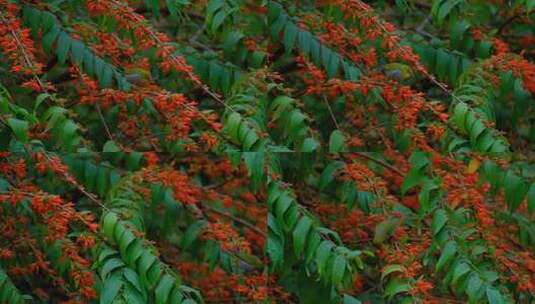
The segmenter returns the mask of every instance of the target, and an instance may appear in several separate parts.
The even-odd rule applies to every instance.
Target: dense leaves
[[[321,1],[179,0],[132,0],[34,1],[0,0],[0,303],[530,303],[535,301],[535,43],[535,1],[466,1],[462,0],[394,1],[330,0]]]

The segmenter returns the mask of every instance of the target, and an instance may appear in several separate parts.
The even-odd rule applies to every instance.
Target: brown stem
[[[339,125],[336,119],[332,109],[329,103],[329,102],[325,96],[326,95],[323,95],[323,99],[327,107],[330,114],[332,120],[336,128],[336,129],[340,129]]]
[[[227,213],[223,211],[218,210],[212,207],[207,205],[203,205],[203,209],[204,208],[211,212],[221,215],[230,219],[238,223],[239,223],[255,232],[265,238],[267,237],[266,233],[257,227],[250,223],[229,213]]]
[[[363,158],[365,158],[376,163],[381,165],[386,168],[389,169],[399,175],[403,177],[405,177],[405,174],[399,169],[394,166],[389,164],[384,161],[373,157],[364,152],[355,152],[353,153]]]

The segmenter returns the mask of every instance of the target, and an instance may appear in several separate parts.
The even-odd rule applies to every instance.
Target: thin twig
[[[325,95],[322,95],[323,99],[328,109],[332,120],[335,125],[336,129],[340,129],[339,125],[336,119],[332,109]]]
[[[417,32],[422,31],[429,22],[430,21],[432,17],[431,13],[426,16],[426,17],[416,29]]]
[[[229,213],[224,212],[207,205],[203,205],[204,209],[205,208],[209,211],[226,217],[234,221],[243,225],[252,230],[258,234],[264,237],[267,237],[266,233],[257,227],[250,223]]]
[[[198,37],[204,32],[206,28],[206,24],[204,24],[198,29],[200,30],[198,30],[194,33],[189,40],[190,43],[197,40]]]
[[[95,105],[101,121],[110,140],[115,141],[105,120],[99,105],[97,102]]]
[[[354,152],[354,154],[367,159],[381,165],[386,168],[387,168],[394,172],[403,177],[405,177],[405,174],[399,169],[394,166],[389,164],[384,161],[373,157],[364,152]]]
[[[35,79],[38,83],[45,93],[48,93],[44,84],[41,80],[35,73],[33,70],[33,64],[30,59],[25,50],[24,46],[20,40],[16,32],[10,27],[10,32],[18,46],[18,47],[21,51],[28,68],[32,69],[32,74]],[[1,18],[2,23],[8,25],[8,20],[2,15],[0,15],[0,20]]]
[[[101,200],[99,200],[97,196],[95,194],[87,192],[82,185],[75,181],[74,185],[78,190],[92,201],[97,204],[103,208],[107,211],[109,211],[109,209],[105,206],[104,205]],[[49,164],[51,164],[53,160],[52,160],[48,154],[49,153],[43,153],[46,158],[49,162]],[[68,173],[66,173],[63,177],[68,180]]]

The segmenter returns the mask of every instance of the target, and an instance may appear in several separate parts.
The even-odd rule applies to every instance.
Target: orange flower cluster
[[[184,161],[188,163],[189,165],[188,173],[192,174],[192,175],[198,172],[201,172],[205,175],[211,179],[221,178],[225,180],[225,184],[229,183],[230,185],[229,190],[233,190],[236,188],[236,184],[241,182],[244,180],[240,178],[232,179],[228,179],[229,175],[235,176],[237,175],[242,176],[246,174],[242,169],[243,175],[237,173],[238,169],[233,167],[231,163],[228,159],[223,159],[215,161],[212,159],[204,157],[201,155],[195,155],[197,156],[186,158]]]
[[[62,198],[56,195],[50,195],[36,189],[31,192],[21,191],[24,195],[19,199],[24,199],[28,197],[28,193],[31,193],[30,202],[30,207],[40,219],[46,228],[46,235],[44,239],[47,243],[51,244],[57,241],[61,241],[61,249],[63,258],[68,258],[71,262],[70,275],[78,289],[72,296],[75,297],[81,296],[88,301],[96,298],[96,292],[94,289],[94,281],[93,274],[88,270],[91,263],[80,254],[80,250],[89,246],[94,243],[88,235],[85,239],[85,247],[80,247],[73,243],[68,238],[69,226],[77,220],[90,227],[91,231],[95,232],[97,228],[92,215],[88,213],[78,213],[74,208],[74,203],[65,203]],[[55,271],[51,270],[48,265],[42,252],[35,247],[37,247],[33,239],[25,238],[20,239],[20,245],[29,246],[33,253],[35,261],[24,267],[11,267],[10,272],[16,275],[25,275],[42,271],[52,276],[56,276]],[[20,225],[25,226],[29,224],[27,220],[21,220],[17,226],[8,226],[10,222],[7,220],[2,228],[3,236],[9,239],[20,235]],[[17,193],[17,188],[12,191]],[[13,257],[13,252],[8,255]],[[64,282],[57,282],[64,285]],[[13,246],[17,249],[18,245]]]
[[[129,137],[137,137],[145,128],[140,128],[140,123],[147,127],[149,126],[148,117],[139,117],[135,120],[131,120],[131,115],[127,115],[126,102],[131,99],[139,106],[145,98],[152,99],[155,107],[158,111],[165,122],[170,126],[170,130],[167,132],[166,139],[170,141],[187,138],[190,132],[192,121],[199,117],[199,113],[196,107],[196,103],[188,99],[183,94],[174,94],[164,90],[155,85],[148,84],[143,87],[136,87],[132,92],[125,92],[112,89],[106,89],[98,90],[98,83],[91,79],[76,68],[71,68],[79,73],[79,78],[84,86],[77,87],[81,98],[81,103],[86,104],[92,104],[99,103],[105,110],[113,105],[121,105],[120,111],[119,115],[123,115],[125,119],[120,120],[120,127]],[[216,130],[221,129],[215,122],[207,121]]]
[[[480,222],[482,227],[487,227],[494,224],[494,220],[492,217],[490,212],[485,204],[485,195],[489,190],[490,184],[478,185],[479,176],[477,173],[467,174],[469,173],[459,174],[465,171],[465,166],[460,162],[447,157],[442,158],[442,164],[451,168],[447,171],[439,169],[434,170],[442,177],[442,182],[443,188],[446,192],[446,201],[454,209],[461,205],[473,206],[476,216]],[[451,173],[449,172],[459,172],[457,173]]]
[[[350,209],[345,205],[337,205],[318,202],[314,202],[314,210],[316,214],[318,214],[322,222],[328,225],[337,231],[345,244],[354,245],[366,241],[371,240],[373,235],[373,228],[384,219],[383,215],[376,214],[368,215],[357,209]]]
[[[206,195],[214,200],[221,200],[225,208],[233,209],[244,218],[249,219],[262,231],[267,230],[267,212],[266,207],[259,204],[253,204],[256,202],[256,198],[252,197],[252,193],[243,193],[240,195],[240,199],[234,199],[228,195],[221,193],[217,194],[213,192]],[[244,232],[244,236],[247,242],[252,245],[252,247],[261,251],[265,244],[266,240],[264,235],[259,234],[255,231],[248,229]],[[238,186],[230,184],[226,184],[220,189],[226,192],[233,192]]]
[[[15,256],[14,252],[12,250],[5,248],[0,248],[0,260],[8,260],[14,258]]]
[[[498,38],[493,38],[492,40],[494,48],[495,53],[496,55],[500,55],[505,54],[509,52],[509,47],[506,42]]]
[[[280,286],[274,287],[276,285],[276,281],[275,277],[271,276],[263,275],[253,275],[251,276],[247,276],[242,284],[237,284],[236,291],[240,294],[242,294],[252,303],[271,302],[270,299],[277,299],[278,303],[289,303],[289,294],[283,291],[283,290]]]
[[[91,300],[97,299],[97,294],[94,288],[95,281],[93,273],[89,270],[91,266],[91,262],[80,255],[80,249],[75,243],[68,241],[64,241],[61,248],[63,256],[69,259],[72,263],[69,275],[72,279],[74,284],[78,289],[73,293],[72,297],[76,299],[78,294],[86,301],[76,301],[71,303],[84,303]]]
[[[56,277],[56,271],[50,267],[50,262],[46,260],[44,253],[38,248],[37,241],[29,235],[27,231],[18,231],[17,232],[17,237],[6,238],[12,241],[10,245],[15,252],[22,252],[26,254],[30,253],[33,258],[25,267],[21,266],[11,266],[9,269],[9,273],[15,276],[24,276],[30,274],[42,273],[54,277]],[[20,222],[25,228],[28,223],[28,219],[24,217],[19,217]],[[61,278],[57,278],[56,281],[65,284]]]
[[[381,47],[386,50],[386,57],[392,62],[400,60],[404,61],[411,65],[416,70],[429,77],[434,77],[427,72],[425,67],[420,61],[419,57],[409,46],[400,46],[401,37],[394,33],[396,29],[393,24],[383,21],[378,17],[369,5],[359,0],[327,0],[319,5],[328,4],[339,6],[345,18],[359,22],[361,28],[364,32],[363,34],[367,40],[375,40],[381,37]]]
[[[204,145],[205,149],[204,151],[209,151],[216,147],[218,143],[218,139],[214,134],[207,132],[203,132],[199,138],[200,143]]]
[[[193,72],[193,68],[187,64],[183,57],[176,55],[175,47],[169,43],[170,39],[165,34],[155,31],[143,16],[135,12],[126,2],[111,0],[96,0],[87,2],[87,8],[92,15],[106,15],[115,20],[119,28],[132,32],[136,40],[135,46],[143,52],[156,47],[156,56],[160,60],[159,67],[165,74],[174,71],[186,74],[187,78],[206,91],[209,90]],[[166,140],[172,141],[187,138],[191,127],[191,121],[201,116],[216,131],[220,131],[220,124],[212,121],[212,117],[206,117],[199,114],[196,102],[188,100],[181,94],[173,94],[147,82],[137,88],[130,94],[112,91],[112,98],[106,98],[101,102],[107,106],[113,101],[120,102],[129,99],[135,100],[138,104],[145,98],[152,99],[157,109],[170,127],[166,135]],[[139,126],[137,122],[123,120],[122,129],[128,133],[130,137],[140,137]],[[113,39],[100,39],[104,42],[103,49],[108,51],[106,40],[115,46],[111,49],[116,51],[120,40],[112,35]],[[86,102],[93,101],[98,98],[94,97],[86,98]],[[147,61],[143,69],[149,71],[150,67]],[[189,146],[188,150],[196,150],[196,146]],[[122,63],[121,66],[128,66],[132,64]],[[109,38],[111,34],[102,34]],[[135,51],[128,49],[128,54]],[[118,65],[120,60],[115,55]],[[129,59],[128,55],[120,58]],[[147,127],[151,124],[146,122]],[[113,53],[119,55],[118,51]],[[133,63],[137,68],[137,63]]]
[[[27,171],[26,164],[24,159],[19,159],[12,161],[7,160],[5,161],[0,161],[0,174],[6,176],[12,176],[20,180],[26,177]],[[10,156],[10,152],[0,152],[0,158],[6,158]]]
[[[0,0],[0,10],[3,12],[0,16],[0,48],[12,62],[11,71],[28,75],[41,74],[43,66],[36,61],[36,51],[34,42],[31,38],[30,30],[21,26],[21,22],[18,18],[20,11],[20,5],[4,0]]]
[[[346,165],[344,172],[346,176],[345,179],[351,180],[355,182],[357,188],[361,191],[369,191],[382,193],[386,195],[387,191],[386,182],[378,176],[365,165],[357,161],[356,161]]]
[[[387,248],[387,246],[382,247],[378,254],[380,258],[384,259],[388,265],[393,264],[398,264],[404,266],[405,268],[404,272],[399,274],[404,278],[416,278],[424,270],[420,260],[420,255],[425,252],[432,242],[430,235],[424,234],[418,242],[411,242],[395,248]]]
[[[523,82],[524,88],[530,92],[535,96],[535,64],[523,58],[519,57],[513,57],[507,64],[507,68],[513,71],[514,75],[521,78]]]
[[[210,184],[216,186],[203,193],[201,199],[205,202],[220,202],[225,209],[229,210],[233,210],[232,214],[249,222],[263,232],[267,230],[267,206],[261,203],[262,199],[265,199],[264,194],[260,193],[244,192],[244,188],[251,184],[247,169],[243,166],[233,168],[231,162],[227,159],[216,160],[206,157],[202,153],[189,157],[185,158],[181,161],[188,164],[187,175],[194,175],[201,174],[211,180]],[[265,236],[252,229],[244,229],[242,235],[250,245],[253,251],[260,252],[263,250],[266,240]],[[222,221],[225,217],[215,212],[210,212],[208,208],[210,221]]]
[[[507,241],[511,235],[506,229],[499,230],[498,227],[490,227],[493,233],[489,233],[486,239],[495,247],[494,254],[494,258],[498,261],[498,265],[501,271],[505,274],[509,274],[510,281],[516,284],[516,289],[520,292],[525,292],[534,290],[535,286],[535,260],[532,253],[526,251],[516,252],[510,249],[515,245]]]
[[[35,195],[31,200],[31,207],[37,214],[44,215],[48,214],[50,211],[58,209],[64,204],[63,200],[57,195],[49,196],[39,195]]]
[[[288,303],[290,295],[282,290],[280,287],[275,287],[276,283],[276,277],[270,276],[253,274],[244,276],[240,276],[233,274],[229,274],[217,267],[211,271],[207,263],[200,264],[188,262],[180,262],[177,266],[182,277],[192,286],[203,290],[203,297],[206,302],[233,302],[237,297],[241,297],[249,303],[259,303],[267,300],[267,304],[272,302],[268,300],[279,299],[278,303]]]
[[[34,156],[36,163],[35,167],[39,174],[43,174],[47,171],[50,171],[56,175],[62,178],[67,182],[72,185],[81,187],[73,176],[69,173],[69,169],[61,160],[58,156],[49,156],[42,152],[36,152]]]
[[[238,276],[227,274],[224,270],[218,267],[212,270],[211,271],[207,263],[200,264],[189,262],[179,262],[177,266],[181,275],[191,286],[203,290],[203,297],[206,302],[211,302],[232,301],[238,282]]]
[[[175,48],[168,43],[172,40],[164,34],[155,31],[149,24],[143,15],[138,14],[125,2],[118,0],[92,0],[86,2],[87,10],[94,15],[105,15],[114,19],[119,27],[126,30],[131,31],[136,39],[136,43],[141,50],[145,51],[153,47],[157,47],[156,57],[161,60],[160,67],[163,71],[167,73],[173,70],[187,75],[189,80],[197,84],[201,84],[200,80],[193,72],[193,68],[187,64],[184,58],[175,54]]]
[[[415,92],[408,86],[398,86],[395,91],[393,87],[386,85],[382,87],[384,100],[394,106],[398,114],[398,121],[396,128],[400,130],[416,127],[418,117],[417,116],[424,108],[426,103],[422,93]]]
[[[303,82],[306,86],[305,95],[310,95],[314,94],[318,95],[325,94],[330,97],[333,98],[337,96],[344,95],[349,96],[356,91],[362,91],[368,89],[365,84],[344,80],[336,78],[328,79],[325,73],[320,69],[310,62],[303,56],[297,56],[296,61],[299,67],[304,72],[301,73]]]
[[[114,65],[121,65],[125,58],[131,58],[134,54],[134,49],[132,46],[132,42],[128,40],[121,40],[115,35],[109,33],[101,32],[97,32],[96,37],[100,43],[92,45],[92,49],[96,52],[95,53],[101,56],[109,56],[111,60]]]
[[[184,204],[198,204],[202,193],[200,188],[192,184],[187,174],[170,168],[165,168],[161,170],[151,170],[151,168],[144,168],[141,174],[144,180],[151,183],[158,183],[170,188],[173,190],[175,199]]]
[[[430,125],[429,125],[426,131],[426,132],[430,137],[432,139],[438,142],[441,140],[444,135],[446,131],[445,127],[444,125],[436,124],[432,124]]]
[[[191,127],[191,122],[197,117],[198,113],[195,102],[189,100],[181,94],[165,94],[159,93],[154,96],[154,105],[161,115],[167,118],[167,120],[172,130],[167,134],[166,139],[170,141],[188,137]],[[178,113],[177,109],[183,109]]]
[[[430,293],[430,290],[432,290],[434,286],[431,282],[428,281],[423,279],[418,279],[412,287],[412,289],[408,292],[412,295],[418,295],[422,296],[429,297]]]
[[[159,162],[159,158],[156,152],[146,152],[142,155],[144,155],[145,162],[147,167],[149,167],[156,166]]]
[[[375,50],[372,46],[365,53],[361,46],[362,40],[358,29],[346,29],[342,24],[338,24],[328,21],[320,21],[319,24],[323,24],[324,33],[317,34],[320,40],[323,44],[329,45],[336,49],[341,54],[348,57],[350,59],[355,62],[363,62],[368,66],[373,66],[376,62],[376,55]]]
[[[484,236],[488,243],[494,247],[493,257],[496,261],[499,269],[512,283],[516,284],[516,289],[520,292],[526,292],[535,289],[535,258],[532,252],[524,251],[517,251],[512,249],[518,245],[519,241],[515,236],[518,235],[517,227],[513,225],[501,225],[497,223],[499,225],[490,226],[486,227]]]
[[[204,238],[218,241],[220,245],[222,250],[230,252],[242,252],[250,254],[251,252],[251,246],[249,242],[242,237],[240,235],[230,224],[225,223],[221,221],[218,221],[213,223],[209,223],[203,235]]]
[[[93,286],[94,286],[95,282],[93,273],[89,271],[79,270],[71,271],[70,274],[79,290],[77,292],[86,300],[77,302],[81,304],[86,302],[84,301],[97,299],[97,294]]]

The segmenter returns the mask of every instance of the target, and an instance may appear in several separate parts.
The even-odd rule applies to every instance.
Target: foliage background
[[[301,1],[193,0],[0,0],[0,303],[532,303],[535,299],[535,99],[535,0],[493,1],[451,0],[415,1],[305,0]]]

